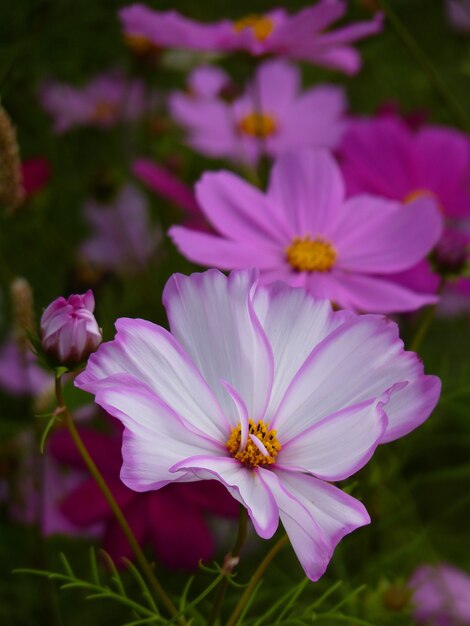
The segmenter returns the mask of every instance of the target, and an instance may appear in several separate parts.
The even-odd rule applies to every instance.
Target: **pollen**
[[[417,189],[412,191],[406,195],[403,199],[403,204],[408,204],[420,198],[429,198],[435,201],[442,212],[443,208],[440,203],[435,193],[430,190],[424,188],[422,189]]]
[[[124,34],[124,41],[128,48],[135,54],[139,56],[145,56],[159,51],[158,47],[146,37],[142,35],[132,34]]]
[[[260,138],[265,138],[272,135],[277,131],[278,125],[276,120],[272,115],[254,112],[247,115],[240,120],[238,124],[238,127],[241,132],[247,135]]]
[[[93,120],[97,122],[102,122],[104,123],[113,121],[116,117],[118,112],[118,108],[116,104],[104,100],[96,103],[93,112]]]
[[[240,450],[241,442],[241,425],[233,428],[226,445],[232,457],[248,467],[252,468],[274,464],[277,456],[281,449],[281,445],[278,440],[276,430],[270,430],[267,424],[261,420],[257,424],[253,420],[249,420],[249,426],[247,442],[244,448]]]
[[[312,239],[308,236],[302,238],[296,237],[291,244],[286,249],[286,256],[288,261],[292,268],[298,271],[317,272],[326,272],[332,269],[335,262],[337,254],[333,245],[329,242],[319,237]]]
[[[247,29],[251,29],[255,38],[262,43],[274,30],[274,23],[269,17],[256,14],[250,14],[234,22],[233,26],[235,31],[239,33]]]

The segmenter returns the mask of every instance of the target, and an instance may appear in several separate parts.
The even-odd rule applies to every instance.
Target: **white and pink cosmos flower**
[[[45,309],[40,322],[40,331],[42,346],[47,355],[59,364],[66,365],[78,364],[86,358],[98,347],[102,339],[102,334],[93,313],[95,305],[93,292],[89,290],[82,295],[74,294],[67,298],[61,297],[57,298]]]
[[[137,492],[159,489],[172,482],[219,480],[247,510],[258,534],[267,540],[274,535],[281,520],[307,576],[314,581],[322,576],[340,539],[371,521],[363,504],[330,483],[350,477],[367,463],[379,443],[386,443],[407,434],[427,419],[440,396],[440,379],[424,375],[422,364],[414,353],[404,351],[396,323],[379,316],[360,316],[347,312],[334,312],[327,301],[314,299],[305,291],[279,283],[261,287],[256,270],[233,272],[228,277],[214,269],[201,274],[171,276],[163,295],[172,332],[141,319],[118,319],[116,339],[103,345],[90,357],[85,371],[78,376],[75,385],[94,394],[97,403],[124,424],[122,481]]]

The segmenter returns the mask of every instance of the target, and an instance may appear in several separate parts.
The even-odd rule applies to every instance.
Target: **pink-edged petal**
[[[328,277],[317,277],[330,283],[324,291],[324,298],[329,289],[333,300],[341,306],[360,312],[380,313],[387,314],[414,311],[428,305],[438,303],[439,297],[433,293],[420,293],[412,290],[395,282],[388,276],[370,276],[339,271],[331,273]]]
[[[189,277],[178,274],[172,276],[165,287],[163,297],[172,333],[186,350],[216,396],[225,416],[233,423],[238,417],[233,403],[220,383],[221,379],[230,383],[244,401],[251,419],[258,420],[264,416],[271,392],[274,366],[271,348],[264,332],[254,312],[251,300],[257,281],[257,272],[232,272],[228,278],[214,269],[201,274],[194,274]]]
[[[365,315],[352,318],[334,331],[314,349],[294,378],[281,403],[271,425],[278,430],[281,439],[288,440],[328,416],[349,406],[374,399],[381,400],[384,393],[394,388],[394,393],[399,394],[406,390],[405,386],[397,388],[398,383],[409,383],[423,377],[423,366],[415,354],[403,351],[403,344],[398,335],[398,328],[395,323],[382,317]],[[393,411],[384,406],[389,422],[388,430],[394,428],[395,418]],[[412,424],[415,418],[413,413],[407,412],[405,420]],[[396,419],[402,422],[401,416]]]
[[[277,529],[279,515],[276,503],[270,491],[260,477],[259,470],[250,470],[234,459],[227,457],[218,457],[200,456],[187,459],[175,465],[171,470],[177,472],[191,472],[198,478],[202,480],[217,479],[225,485],[233,497],[246,507],[257,532],[262,538],[267,539],[271,538]]]
[[[362,195],[350,199],[343,205],[342,218],[331,235],[338,253],[336,264],[337,268],[357,272],[385,274],[401,271],[411,267],[423,259],[431,250],[440,238],[443,228],[443,220],[437,204],[431,198],[423,197],[416,200],[405,207],[400,204],[372,196]]]
[[[185,458],[199,454],[219,454],[224,452],[224,446],[189,430],[183,421],[151,391],[130,377],[115,376],[109,379],[107,384],[96,391],[96,402],[109,413],[121,421],[126,428],[124,432],[122,449],[123,461],[121,478],[125,485],[136,491],[146,491],[160,488],[169,482],[184,478],[169,471],[170,467]]]
[[[268,198],[289,221],[291,234],[295,236],[327,236],[332,226],[335,222],[338,210],[342,203],[344,196],[344,189],[342,177],[338,167],[330,154],[323,150],[304,149],[299,152],[286,154],[277,159],[272,169],[268,192]]]
[[[339,411],[325,418],[286,442],[282,441],[282,448],[277,459],[278,464],[285,468],[312,473],[319,478],[329,481],[343,480],[358,471],[369,461],[388,425],[388,419],[382,408],[382,403],[375,400],[365,402]]]
[[[370,523],[370,518],[362,503],[333,486],[310,476],[286,471],[276,470],[276,474],[286,494],[299,503],[310,516],[294,514],[298,512],[291,508],[291,500],[287,500],[283,497],[284,508],[280,501],[279,492],[272,487],[273,493],[280,507],[280,516],[295,550],[308,576],[313,580],[318,579],[324,572],[338,543],[346,535],[360,527]],[[313,520],[315,524],[309,524],[309,517]],[[289,515],[290,519],[286,519],[286,511]],[[319,536],[322,543],[319,547]]]
[[[284,262],[284,256],[282,248],[277,248],[267,245],[263,247],[247,242],[242,243],[214,235],[204,233],[178,226],[172,226],[168,233],[181,254],[193,262],[209,267],[214,266],[221,269],[240,269],[256,267],[261,268],[270,268],[278,266]]]
[[[107,377],[117,374],[128,374],[143,382],[165,403],[191,426],[217,439],[226,437],[227,423],[214,396],[188,356],[170,333],[161,327],[145,320],[122,318],[116,321],[117,334],[114,341],[102,344],[97,352],[90,357],[85,371],[75,379],[75,385],[94,394],[102,385]]]
[[[198,202],[207,218],[214,228],[229,239],[242,243],[248,242],[253,245],[271,246],[284,245],[286,238],[286,225],[271,209],[268,199],[261,191],[233,173],[223,171],[221,172],[204,174],[196,186],[196,195]]]
[[[233,425],[234,426],[239,423],[241,428],[240,437],[240,443],[239,450],[244,450],[247,442],[249,429],[249,417],[247,408],[243,400],[232,385],[225,381],[220,381],[233,401],[237,411],[238,419]]]
[[[266,414],[268,420],[272,417],[293,378],[312,350],[331,332],[345,320],[342,312],[333,313],[329,300],[316,300],[303,289],[294,289],[279,281],[266,287],[258,287],[253,300],[253,306],[272,348],[275,364],[273,386],[269,404]]]

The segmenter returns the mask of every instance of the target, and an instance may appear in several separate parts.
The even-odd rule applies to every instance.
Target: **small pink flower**
[[[89,201],[84,208],[84,215],[92,229],[91,235],[80,247],[81,256],[90,263],[102,269],[130,274],[144,269],[162,239],[160,229],[152,226],[146,200],[142,193],[132,185],[126,185],[119,193],[115,200],[111,203],[103,204],[96,201]]]
[[[166,485],[207,479],[220,481],[235,499],[245,506],[258,534],[266,540],[274,535],[280,518],[308,577],[316,581],[324,572],[336,546],[344,535],[370,522],[365,506],[330,483],[349,477],[367,463],[378,444],[391,441],[408,433],[428,418],[440,394],[440,380],[423,374],[422,362],[412,352],[404,352],[396,324],[380,316],[359,316],[345,312],[333,312],[328,301],[314,300],[307,292],[279,283],[266,288],[259,285],[256,271],[233,272],[229,277],[215,270],[190,276],[174,275],[165,287],[163,298],[172,331],[140,319],[118,319],[116,339],[100,346],[74,384],[94,394],[96,402],[124,424],[122,481],[137,492],[157,491]]]
[[[67,298],[59,297],[48,306],[41,317],[41,334],[42,346],[47,355],[59,364],[66,365],[78,364],[96,350],[102,339],[101,331],[93,314],[95,303],[92,291],[88,290],[84,295],[72,295]]]
[[[157,560],[170,568],[196,570],[200,560],[209,561],[214,555],[214,538],[208,523],[208,516],[235,518],[237,513],[236,503],[221,485],[212,481],[194,484],[174,484],[156,492],[138,493],[127,488],[119,478],[121,463],[121,430],[113,419],[111,434],[94,431],[87,427],[80,428],[80,434],[111,491],[121,507],[141,546],[149,544],[153,547]],[[71,487],[66,494],[62,491],[59,513],[74,527],[86,530],[99,526],[104,549],[111,555],[117,566],[123,565],[122,556],[132,560],[134,556],[127,541],[94,479],[82,476],[86,468],[68,432],[62,429],[55,432],[49,441],[49,451],[55,462],[73,468],[75,474],[81,472],[82,480]]]
[[[168,232],[178,248],[186,257],[195,262],[224,269],[260,268],[262,282],[282,280],[294,286],[304,286],[315,296],[330,299],[342,307],[363,311],[385,313],[413,310],[438,299],[433,295],[416,293],[389,280],[385,276],[411,267],[424,258],[438,240],[442,230],[442,218],[433,201],[425,197],[416,199],[409,211],[404,210],[401,204],[370,195],[360,195],[346,200],[341,172],[331,156],[325,150],[305,150],[279,157],[273,168],[266,194],[230,172],[206,173],[196,186],[196,194],[201,208],[217,235],[196,232],[181,226],[173,226]]]
[[[348,8],[344,0],[321,0],[313,6],[304,9],[291,16],[283,9],[274,9],[263,15],[251,14],[234,21],[225,20],[210,24],[199,23],[183,16],[174,11],[160,12],[141,4],[135,4],[120,10],[119,14],[127,43],[134,49],[153,46],[160,47],[173,47],[197,50],[228,51],[243,50],[255,56],[271,54],[307,61],[322,66],[337,69],[352,75],[361,68],[360,54],[350,45],[358,40],[380,32],[382,25],[382,16],[378,14],[372,21],[356,23],[331,31],[332,24],[343,16]]]
[[[102,128],[110,128],[122,122],[136,120],[148,111],[154,100],[154,95],[147,101],[143,82],[139,80],[130,81],[118,73],[108,73],[96,77],[83,87],[76,87],[52,81],[47,81],[41,86],[40,95],[40,100],[44,110],[52,116],[54,121],[54,129],[56,133],[63,133],[77,126],[94,126]]]
[[[284,60],[271,60],[261,64],[244,94],[232,102],[227,102],[224,98],[202,96],[192,93],[177,92],[172,95],[169,102],[172,117],[188,131],[188,143],[195,149],[211,157],[228,157],[236,161],[254,164],[262,154],[274,156],[303,147],[322,147],[333,148],[338,144],[343,130],[346,101],[344,91],[339,87],[331,85],[322,85],[301,92],[300,69]]]
[[[351,195],[359,193],[372,193],[407,204],[412,200],[421,197],[434,199],[452,231],[461,230],[464,237],[464,220],[470,218],[470,138],[454,129],[428,125],[422,125],[415,130],[395,115],[370,119],[357,119],[350,123],[341,147],[342,167],[348,191]],[[420,264],[392,278],[396,283],[423,293],[437,292],[440,280],[428,261],[423,260]],[[470,280],[461,280],[449,289],[458,293],[465,294],[470,286]]]
[[[409,582],[409,586],[413,591],[412,601],[414,606],[413,615],[416,622],[430,626],[461,626],[470,625],[470,576],[465,572],[445,563],[436,566],[424,565],[416,570]]]

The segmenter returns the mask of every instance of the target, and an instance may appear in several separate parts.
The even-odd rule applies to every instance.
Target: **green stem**
[[[410,350],[416,352],[417,352],[421,345],[431,326],[434,319],[437,307],[437,303],[426,308],[421,319],[415,334],[410,344]],[[445,286],[445,279],[442,278],[439,285],[437,294],[441,295]]]
[[[434,87],[447,107],[456,124],[466,130],[470,130],[470,123],[465,110],[460,103],[449,90],[448,86],[439,73],[432,64],[424,51],[391,7],[388,0],[378,0],[378,2],[398,36],[401,40],[403,44],[428,76],[430,82]]]
[[[177,615],[178,611],[174,604],[161,585],[146,558],[120,507],[87,449],[76,427],[72,417],[64,401],[60,376],[56,376],[55,381],[55,390],[59,410],[64,419],[70,434],[80,454],[88,469],[98,485],[130,545],[138,563],[155,593],[169,614],[173,617]],[[181,619],[178,623],[185,625],[185,620]]]
[[[232,551],[228,553],[225,557],[223,568],[225,575],[219,587],[207,625],[211,626],[216,623],[223,605],[223,601],[229,584],[229,576],[238,564],[239,560],[239,556],[247,537],[247,511],[245,507],[240,504],[239,517],[238,532],[236,541]]]
[[[237,623],[254,590],[273,559],[284,546],[288,539],[287,534],[284,534],[271,549],[259,565],[252,577],[248,585],[245,589],[240,599],[228,621],[226,626],[235,626]]]

